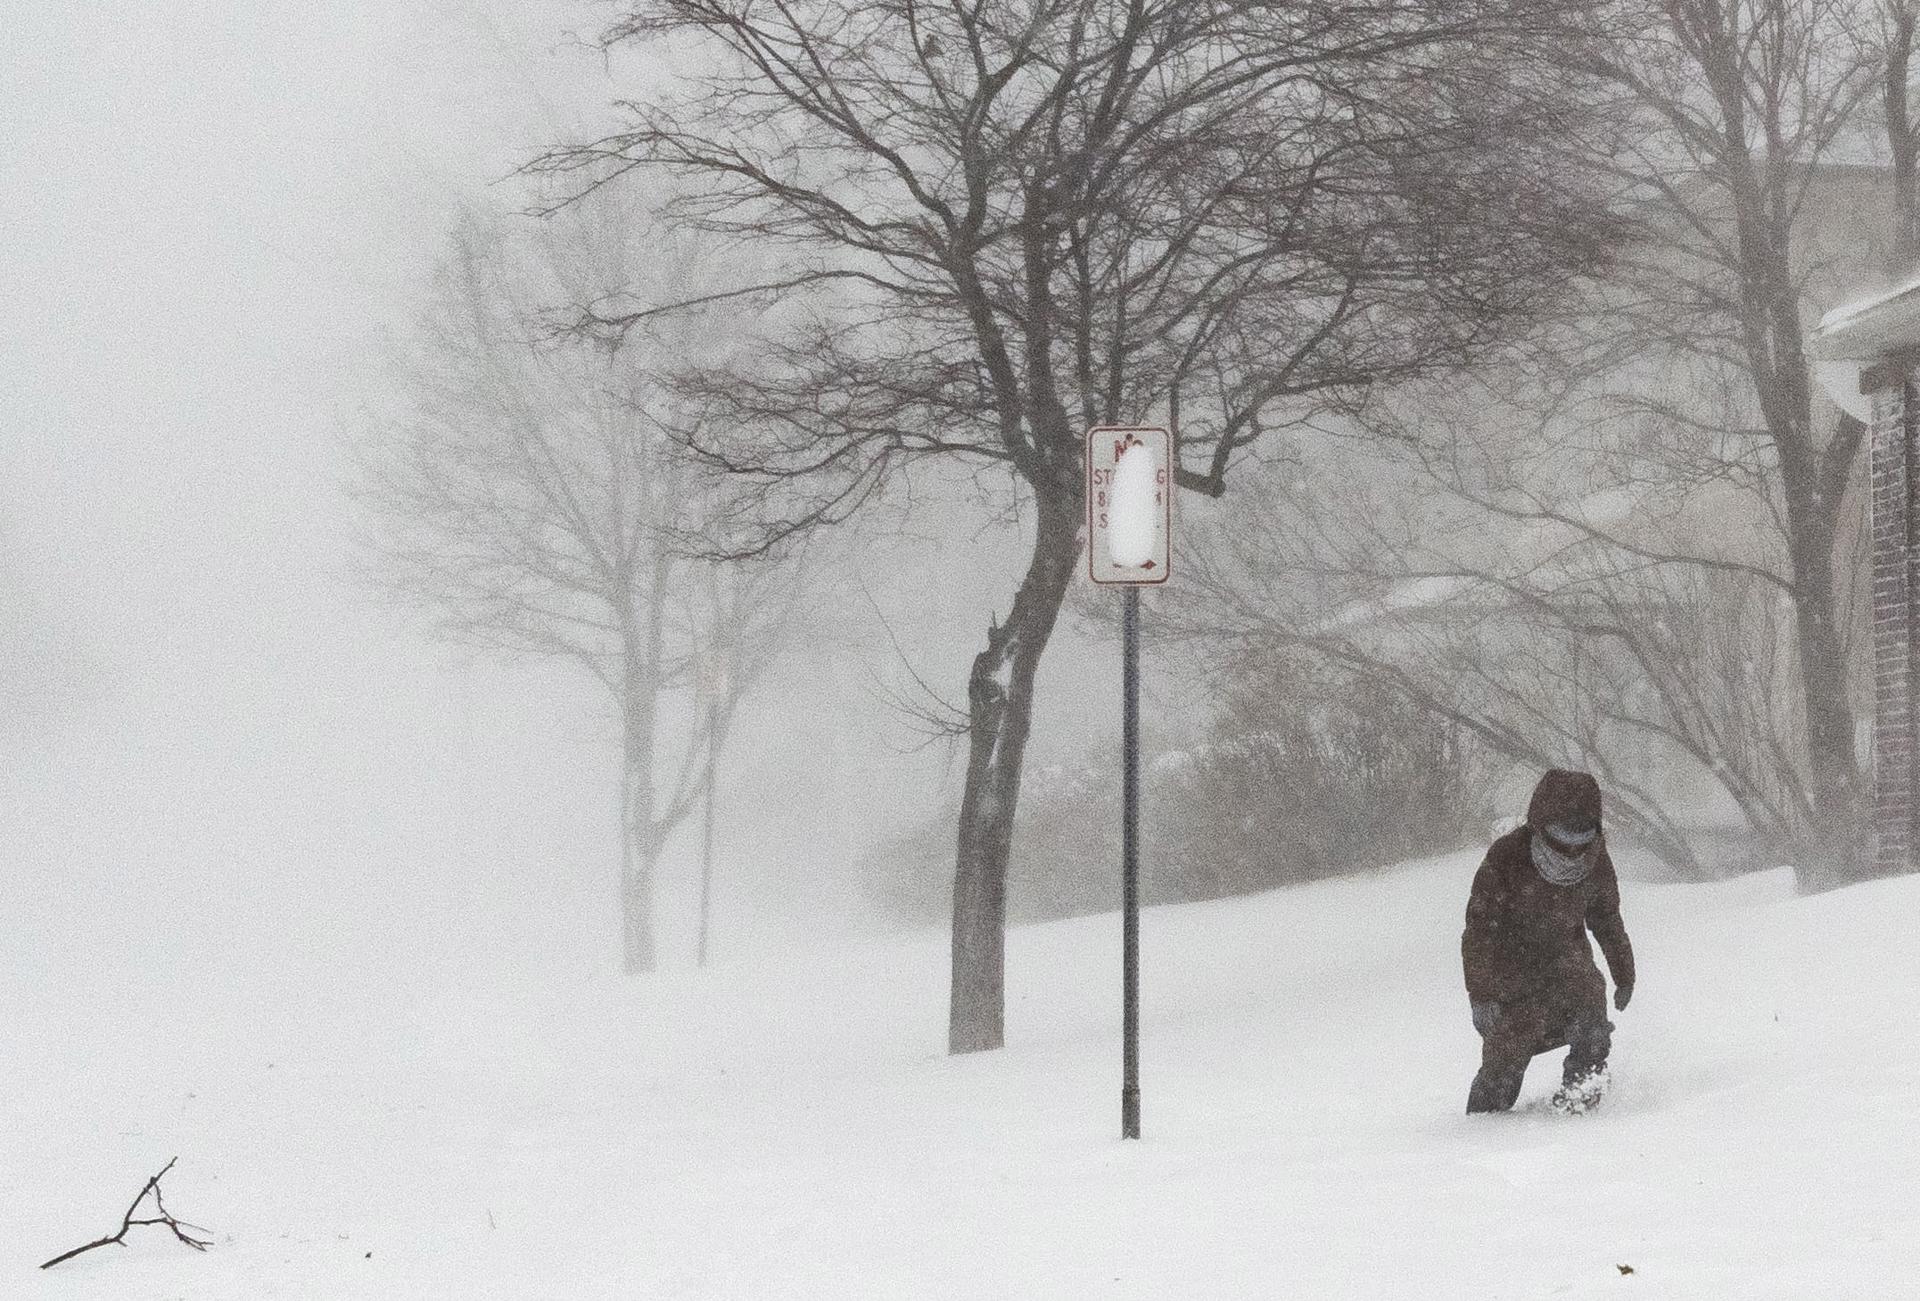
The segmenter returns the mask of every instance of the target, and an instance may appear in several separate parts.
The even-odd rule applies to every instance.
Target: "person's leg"
[[[1605,1070],[1610,1052],[1612,1024],[1607,1016],[1606,985],[1598,971],[1591,969],[1582,974],[1574,990],[1566,1026],[1569,1051],[1563,1066],[1563,1084],[1574,1085]]]
[[[1517,1100],[1527,1067],[1544,1032],[1544,1018],[1538,1005],[1530,1003],[1503,1005],[1499,1017],[1483,1036],[1482,1063],[1470,1088],[1467,1104],[1468,1114],[1509,1110]]]
[[[1467,1114],[1498,1112],[1509,1110],[1517,1099],[1524,1077],[1526,1062],[1491,1062],[1483,1060],[1483,1064],[1472,1081],[1466,1106]]]

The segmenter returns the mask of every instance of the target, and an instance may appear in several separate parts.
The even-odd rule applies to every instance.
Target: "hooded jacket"
[[[1543,879],[1532,858],[1532,836],[1555,822],[1577,815],[1601,821],[1601,794],[1592,775],[1555,768],[1542,777],[1530,800],[1526,824],[1495,840],[1475,874],[1461,944],[1466,988],[1472,1002],[1508,1003],[1529,998],[1562,996],[1584,979],[1598,979],[1586,932],[1597,940],[1617,987],[1631,988],[1635,979],[1632,949],[1620,913],[1618,881],[1602,833],[1593,844],[1594,866],[1581,880],[1562,886]]]

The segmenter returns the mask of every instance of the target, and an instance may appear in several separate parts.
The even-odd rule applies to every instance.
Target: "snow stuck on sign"
[[[1173,489],[1174,448],[1170,430],[1156,427],[1098,427],[1089,431],[1086,447],[1086,509],[1089,575],[1095,583],[1123,585],[1158,585],[1168,580],[1171,552],[1171,500]]]
[[[1117,566],[1136,569],[1143,567],[1153,558],[1158,514],[1155,459],[1151,447],[1144,443],[1135,443],[1123,453],[1115,466],[1109,514],[1108,545],[1112,562]]]

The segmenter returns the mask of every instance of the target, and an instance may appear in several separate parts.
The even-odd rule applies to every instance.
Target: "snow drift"
[[[1514,1115],[1460,1114],[1477,1053],[1458,976],[1457,934],[1474,855],[1234,900],[1150,910],[1144,920],[1144,1142],[1118,1141],[1118,923],[1110,916],[1018,929],[1009,943],[1009,1047],[980,1057],[943,1056],[945,941],[941,935],[754,967],[510,990],[402,979],[397,966],[278,987],[241,976],[194,993],[121,990],[108,1002],[45,984],[9,998],[0,1239],[12,1244],[6,1296],[255,1298],[938,1297],[1858,1297],[1902,1294],[1920,1265],[1913,1104],[1920,1066],[1913,1001],[1920,963],[1906,920],[1920,913],[1920,880],[1900,878],[1799,900],[1785,870],[1712,887],[1625,885],[1624,909],[1643,971],[1633,1006],[1616,1016],[1615,1089],[1600,1114],[1572,1120],[1543,1110],[1559,1055],[1538,1058]],[[175,1152],[167,1206],[214,1233],[205,1256],[157,1234],[38,1274],[37,1261],[114,1228],[126,1200]]]

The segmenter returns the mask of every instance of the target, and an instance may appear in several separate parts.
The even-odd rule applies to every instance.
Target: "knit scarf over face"
[[[1542,832],[1534,831],[1531,841],[1531,857],[1541,877],[1552,884],[1564,886],[1575,884],[1584,879],[1592,869],[1597,858],[1598,836],[1594,837],[1583,847],[1570,854],[1559,851]]]

